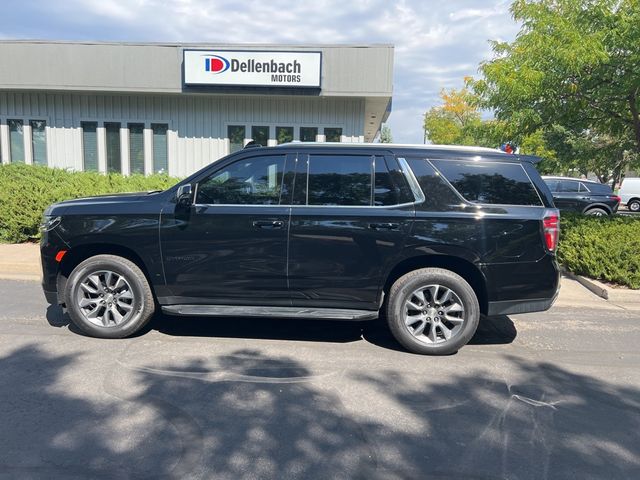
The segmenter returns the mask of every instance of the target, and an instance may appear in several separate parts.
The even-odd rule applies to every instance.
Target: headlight
[[[59,225],[61,221],[61,217],[59,216],[44,215],[42,221],[40,225],[40,232],[46,232],[52,230]]]

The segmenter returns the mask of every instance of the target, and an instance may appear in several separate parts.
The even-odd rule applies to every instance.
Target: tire
[[[627,207],[630,211],[635,212],[639,212],[640,210],[640,200],[636,199],[633,199],[627,203]]]
[[[139,267],[130,260],[114,255],[97,255],[84,260],[71,273],[65,286],[64,297],[69,315],[74,325],[87,335],[100,338],[122,338],[130,336],[144,327],[152,317],[155,309],[154,297],[146,277]]]
[[[385,311],[388,325],[394,338],[410,352],[429,355],[448,355],[456,352],[472,338],[479,324],[480,310],[478,299],[473,289],[465,279],[451,271],[439,268],[425,268],[410,272],[399,278],[391,287]],[[423,334],[416,336],[422,320],[412,325],[405,324],[405,317],[408,313],[414,318],[431,319],[431,324],[427,323],[423,330]],[[425,303],[421,307],[431,307],[415,311],[406,305],[407,300],[418,306],[419,297],[414,297],[414,292],[427,288],[423,293]],[[443,302],[438,311],[437,304],[428,303],[433,298],[432,294],[435,290],[437,299],[443,300],[447,289],[452,292],[447,303]],[[448,318],[458,317],[455,325],[444,318],[436,320],[432,316],[443,312],[450,307],[451,314],[446,314]],[[463,313],[452,306],[458,299],[462,303]],[[450,330],[450,338],[445,338],[443,327]],[[435,343],[428,337],[435,337]],[[440,288],[434,289],[437,284]]]
[[[584,215],[595,216],[608,216],[609,212],[604,209],[595,207],[597,208],[592,208],[586,211]]]

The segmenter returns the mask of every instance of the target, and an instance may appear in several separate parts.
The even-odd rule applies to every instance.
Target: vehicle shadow
[[[112,350],[60,352],[59,345],[33,343],[20,346],[0,356],[0,426],[0,478],[96,478],[327,479],[473,479],[606,478],[610,480],[640,478],[640,445],[636,439],[640,421],[640,391],[636,386],[615,384],[594,376],[576,373],[555,364],[508,356],[499,360],[504,376],[480,365],[447,369],[447,359],[419,359],[425,368],[425,376],[383,360],[376,369],[335,358],[343,377],[322,377],[313,365],[292,356],[267,354],[257,349],[238,349],[226,354],[185,352],[152,342],[123,354]]]

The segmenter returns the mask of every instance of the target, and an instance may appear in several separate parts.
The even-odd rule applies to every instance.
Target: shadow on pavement
[[[293,357],[269,356],[256,350],[242,349],[214,359],[204,355],[195,360],[140,358],[137,365],[100,358],[97,364],[86,363],[86,354],[51,354],[34,344],[16,350],[0,359],[0,478],[114,478],[313,479],[475,479],[606,478],[610,480],[640,477],[640,443],[636,440],[640,424],[640,391],[632,387],[622,387],[570,372],[556,365],[506,357],[516,385],[496,378],[483,369],[427,379],[395,370],[352,372],[345,366],[350,399],[330,386],[321,389],[310,368]],[[444,364],[448,359],[428,359],[429,365]]]

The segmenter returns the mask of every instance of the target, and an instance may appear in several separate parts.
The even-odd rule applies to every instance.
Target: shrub
[[[575,215],[563,213],[561,217],[561,232],[558,253],[559,261],[571,272],[597,279],[628,286],[635,289],[640,288],[640,219],[626,216],[598,217]]]
[[[43,212],[48,205],[62,200],[102,194],[165,189],[176,183],[177,179],[164,175],[154,175],[146,177],[142,175],[125,176],[118,174],[110,174],[106,175],[94,172],[71,172],[66,170],[20,164],[0,165],[0,242],[22,242],[39,238],[39,225]]]

